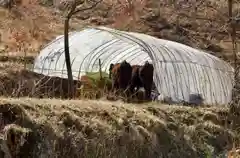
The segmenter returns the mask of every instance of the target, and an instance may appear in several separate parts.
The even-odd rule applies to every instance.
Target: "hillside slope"
[[[216,157],[224,154],[232,148],[234,144],[240,145],[240,130],[232,129],[228,123],[228,108],[211,107],[199,108],[150,104],[143,105],[127,104],[120,102],[73,100],[42,99],[18,98],[20,99],[0,98],[0,157],[10,153],[14,156],[31,157],[96,157],[101,158],[126,157],[130,158],[141,157],[145,158],[152,157],[171,157],[175,158],[182,157]],[[87,25],[102,25],[119,29],[146,33],[161,38],[177,41],[191,46],[214,51],[216,56],[229,60],[232,59],[227,23],[227,5],[225,1],[215,1],[211,0],[199,1],[197,6],[189,0],[183,5],[172,5],[164,0],[147,0],[137,1],[131,5],[122,0],[115,0],[109,1],[105,0],[102,4],[92,10],[77,15],[71,22],[71,30],[79,30]],[[14,8],[10,12],[0,7],[0,55],[24,55],[35,56],[43,45],[58,35],[63,34],[63,17],[52,5],[46,6],[40,5],[38,0],[23,0],[22,4]],[[16,77],[18,70],[23,69],[23,65],[12,62],[0,63],[1,74],[0,79],[2,83],[1,88],[6,96],[13,96],[18,93],[27,93],[32,89],[31,85],[40,77],[28,73],[24,73]],[[20,77],[28,87],[22,92],[20,82]],[[240,3],[236,0],[235,13],[239,12]],[[19,84],[15,89],[13,82]]]
[[[229,128],[227,122],[227,108],[218,108],[214,107],[210,108],[195,108],[187,107],[149,104],[143,105],[124,104],[120,102],[97,101],[57,100],[44,99],[42,100],[26,98],[14,99],[1,98],[0,106],[1,116],[3,120],[1,123],[1,131],[2,136],[1,141],[5,153],[9,152],[24,157],[86,157],[99,158],[116,157],[141,158],[165,157],[174,158],[183,157],[187,158],[200,157],[218,156],[225,153],[231,149],[234,143],[239,144],[239,133],[233,129]]]
[[[213,51],[216,52],[214,55],[231,60],[231,45],[229,36],[227,23],[228,19],[228,15],[227,2],[223,1],[216,1],[208,0],[195,2],[189,1],[173,5],[173,3],[162,0],[159,1],[155,0],[129,1],[130,3],[122,0],[118,1],[114,0],[110,1],[104,0],[102,4],[92,10],[80,13],[71,21],[71,29],[80,29],[87,25],[103,25],[119,29],[146,33],[157,37],[177,41],[191,46]],[[30,54],[36,54],[41,47],[56,36],[63,33],[63,18],[60,11],[56,11],[53,6],[46,6],[40,5],[39,0],[23,0],[22,4],[12,9],[10,13],[4,9],[0,9],[0,20],[5,21],[0,24],[1,43],[0,46],[0,50],[5,53],[13,55],[18,55],[23,54],[23,52]],[[235,0],[234,11],[236,15],[240,10],[240,2],[236,1]]]

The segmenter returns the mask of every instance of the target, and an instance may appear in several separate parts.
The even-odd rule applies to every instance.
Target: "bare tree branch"
[[[92,5],[88,7],[84,8],[80,8],[73,12],[73,14],[77,14],[76,13],[88,10],[95,8],[98,4],[102,2],[102,0],[100,0],[96,2]]]
[[[100,0],[96,2],[94,2],[94,4],[88,7],[82,8],[77,9],[77,6],[83,4],[84,2],[79,3],[78,4],[76,0],[74,0],[70,7],[69,12],[68,10],[66,17],[65,15],[64,32],[64,41],[65,57],[67,70],[68,78],[68,83],[69,87],[68,90],[69,98],[73,98],[75,93],[74,92],[74,83],[72,73],[71,62],[70,58],[69,45],[69,21],[72,16],[80,12],[81,12],[92,9],[98,5],[102,0]]]
[[[82,8],[77,8],[77,4],[76,0],[75,0],[71,8],[69,14],[68,12],[67,18],[70,18],[74,15],[80,12],[81,12],[95,8],[98,4],[102,2],[104,0],[99,0],[90,6],[84,8],[80,7]]]

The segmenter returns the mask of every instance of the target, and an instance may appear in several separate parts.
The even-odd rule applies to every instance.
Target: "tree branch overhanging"
[[[76,0],[74,0],[70,7],[70,9],[65,16],[64,29],[64,43],[65,57],[67,70],[68,78],[68,95],[70,99],[73,98],[74,98],[74,84],[72,72],[71,63],[69,48],[69,22],[72,16],[80,12],[81,12],[95,8],[102,0],[99,0],[90,6],[89,7],[81,8],[77,8],[77,6],[83,4],[84,2],[84,1],[79,4]],[[91,1],[93,0],[89,0]]]
[[[76,0],[73,2],[73,4],[69,12],[70,13],[68,13],[66,18],[70,18],[69,19],[74,15],[80,12],[81,12],[95,8],[98,4],[99,4],[104,0],[99,0],[95,2],[93,1],[91,1],[95,3],[90,6],[83,8],[85,7],[77,8],[77,4]]]

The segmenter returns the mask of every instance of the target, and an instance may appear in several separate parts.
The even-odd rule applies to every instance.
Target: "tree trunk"
[[[68,35],[69,29],[69,22],[70,18],[68,17],[66,17],[64,27],[64,41],[65,57],[67,70],[68,78],[68,95],[71,100],[74,96],[74,87],[72,72],[71,63],[69,49],[69,33]]]
[[[237,128],[240,127],[240,101],[239,103],[240,95],[240,86],[239,72],[237,52],[236,32],[236,24],[233,18],[233,9],[232,11],[233,6],[233,2],[232,0],[228,0],[229,14],[229,19],[231,30],[232,45],[234,60],[234,85],[232,93],[232,102],[230,106],[230,114],[233,128]]]

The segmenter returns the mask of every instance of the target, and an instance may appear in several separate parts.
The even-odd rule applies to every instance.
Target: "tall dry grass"
[[[30,98],[9,99],[5,98],[1,98],[0,109],[5,120],[4,141],[9,144],[9,150],[26,157],[94,157],[105,157],[103,158],[112,157],[142,157],[146,158],[151,157],[205,157],[215,157],[226,154],[233,147],[233,143],[239,144],[239,134],[236,129],[230,129],[226,122],[227,108],[212,107],[210,108],[197,108],[187,107],[150,104],[141,105],[129,104],[125,104],[121,102],[95,101],[90,101],[45,99],[41,100]],[[16,140],[20,140],[20,137],[25,138],[21,145],[8,139],[7,135],[15,136]]]

